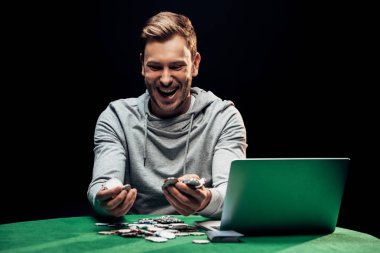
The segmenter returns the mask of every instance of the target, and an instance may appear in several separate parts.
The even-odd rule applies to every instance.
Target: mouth
[[[178,89],[179,88],[173,88],[167,89],[159,88],[157,89],[159,94],[164,97],[168,98],[174,95]]]

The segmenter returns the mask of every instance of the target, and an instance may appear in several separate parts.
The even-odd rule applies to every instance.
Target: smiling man
[[[142,31],[142,51],[140,59],[147,92],[137,98],[122,99],[112,102],[100,116],[96,126],[94,140],[95,146],[94,150],[95,156],[92,181],[89,186],[88,197],[95,210],[102,215],[119,217],[128,213],[151,214],[178,214],[188,215],[196,213],[213,218],[220,218],[227,184],[231,160],[245,158],[246,145],[246,132],[242,117],[232,102],[220,99],[211,92],[192,86],[192,79],[198,75],[201,58],[196,45],[196,35],[190,20],[185,16],[169,12],[161,12],[149,19]],[[193,188],[182,181],[205,178],[204,186]],[[178,179],[175,183],[163,188],[164,180],[170,177]],[[132,188],[122,186],[129,183]]]

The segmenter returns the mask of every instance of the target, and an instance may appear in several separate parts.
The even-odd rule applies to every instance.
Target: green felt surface
[[[83,217],[64,218],[13,223],[0,225],[0,252],[52,252],[56,253],[63,252],[120,252],[141,252],[164,253],[177,252],[184,253],[189,252],[193,253],[198,252],[226,252],[230,253],[249,252],[361,252],[380,252],[380,240],[370,235],[342,228],[337,228],[334,233],[321,236],[310,235],[306,236],[282,236],[260,237],[244,237],[240,243],[225,243],[193,244],[192,239],[206,239],[206,236],[196,236],[178,237],[165,243],[156,243],[147,241],[142,238],[125,238],[115,235],[107,236],[98,234],[97,231],[108,230],[103,227],[99,227],[94,224],[97,220],[92,217],[85,216]],[[144,217],[158,217],[158,215],[130,215],[125,217],[125,222],[132,222]],[[182,217],[184,216],[176,216],[191,225],[196,220],[204,220],[205,218],[198,216]]]

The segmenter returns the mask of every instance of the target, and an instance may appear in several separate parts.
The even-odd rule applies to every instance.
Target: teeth
[[[171,93],[177,89],[165,90],[160,89],[161,92],[166,93]]]

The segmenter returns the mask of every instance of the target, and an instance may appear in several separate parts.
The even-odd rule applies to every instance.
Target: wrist
[[[212,195],[211,191],[207,188],[205,188],[206,196],[202,203],[201,202],[201,206],[199,210],[196,211],[199,212],[206,208],[209,204],[211,200],[212,196]]]

